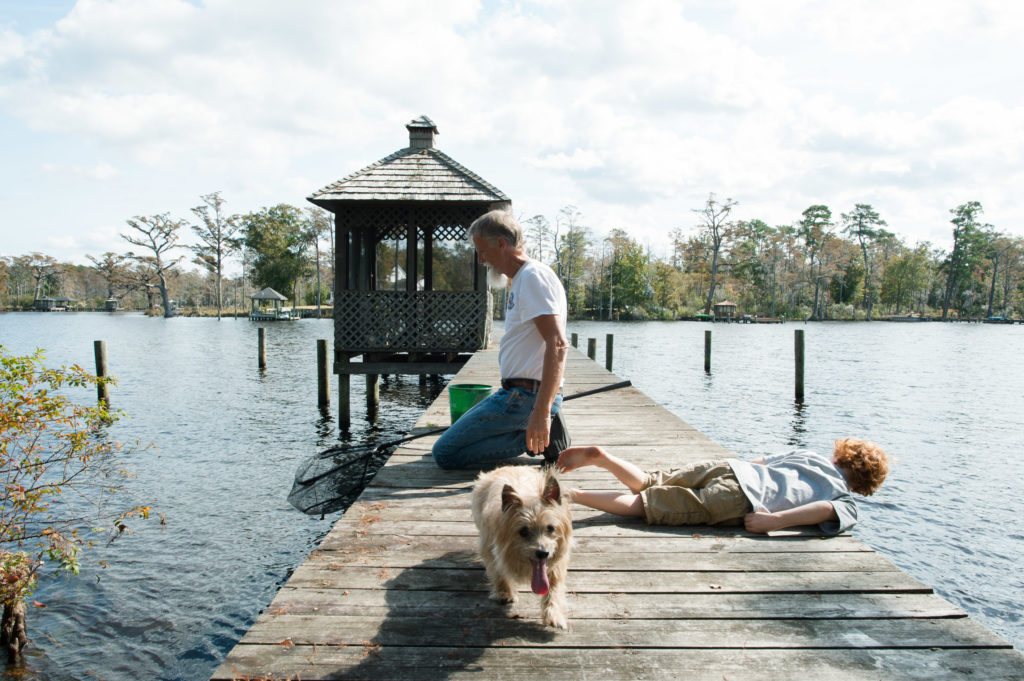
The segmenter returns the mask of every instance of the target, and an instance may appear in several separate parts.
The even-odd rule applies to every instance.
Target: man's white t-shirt
[[[539,315],[557,315],[560,328],[564,331],[567,318],[567,302],[564,288],[554,271],[549,267],[535,260],[528,260],[517,272],[513,278],[507,295],[505,332],[500,342],[499,363],[502,378],[522,378],[538,380],[542,379],[545,348],[544,340],[533,321]]]

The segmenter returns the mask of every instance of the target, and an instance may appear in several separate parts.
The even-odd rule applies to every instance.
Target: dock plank
[[[502,606],[489,599],[485,574],[475,553],[477,534],[468,510],[475,471],[442,471],[429,455],[437,434],[401,445],[352,507],[335,524],[315,551],[296,570],[211,678],[350,679],[603,679],[767,680],[813,677],[844,679],[1024,679],[1024,656],[850,534],[826,539],[800,530],[757,536],[735,527],[656,527],[578,507],[573,509],[575,546],[567,583],[570,630],[558,631],[541,626],[539,598],[525,590],[514,605]],[[645,468],[668,468],[698,459],[733,455],[633,387],[564,402],[564,409],[574,444],[602,444]],[[574,350],[567,361],[566,394],[616,383],[620,379]],[[494,349],[475,354],[454,382],[497,383]],[[562,476],[564,485],[593,490],[618,489],[617,482],[602,470],[585,469]],[[447,394],[442,394],[419,419],[415,433],[448,424]],[[516,463],[537,466],[538,460],[523,456]]]

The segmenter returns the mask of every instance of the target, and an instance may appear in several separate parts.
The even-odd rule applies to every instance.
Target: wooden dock
[[[1024,679],[1024,655],[850,535],[826,539],[790,533],[764,537],[732,529],[655,527],[578,507],[573,511],[576,543],[568,579],[570,630],[556,631],[539,624],[539,597],[524,590],[517,605],[507,608],[489,601],[483,569],[475,555],[476,533],[468,506],[474,471],[441,471],[429,457],[433,436],[402,446],[304,564],[298,567],[259,619],[213,674],[213,679],[433,679],[601,681],[647,679],[726,680],[809,679]],[[601,444],[647,468],[672,466],[690,460],[730,454],[632,387],[571,401],[564,408],[574,444]],[[565,381],[567,395],[620,381],[577,351],[571,351]],[[496,351],[478,352],[453,382],[497,383]],[[591,489],[617,489],[617,482],[601,470],[585,469],[563,476],[567,485]],[[448,424],[447,392],[418,421],[419,430]]]

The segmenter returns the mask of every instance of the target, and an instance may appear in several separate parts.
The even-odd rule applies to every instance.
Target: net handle
[[[369,457],[391,447],[413,440],[431,435],[438,434],[448,430],[450,425],[378,444],[360,456],[368,463]],[[604,392],[632,386],[630,379],[617,383],[573,394],[563,398],[563,402]],[[308,486],[331,474],[349,463],[346,463],[332,468],[300,483],[304,486]],[[319,454],[317,458],[324,458],[334,452],[344,452],[352,449],[331,448]]]
[[[381,443],[372,450],[375,453],[387,448],[420,438],[445,432],[451,426],[445,426],[391,441]],[[604,392],[632,386],[631,380],[625,380],[620,382],[601,387],[572,394],[563,398],[563,402]]]

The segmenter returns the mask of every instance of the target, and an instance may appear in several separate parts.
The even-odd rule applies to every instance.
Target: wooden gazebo
[[[407,124],[410,145],[310,195],[308,201],[334,214],[336,234],[334,312],[334,372],[339,375],[339,415],[342,426],[349,424],[349,375],[366,374],[368,402],[373,409],[379,394],[377,378],[382,374],[444,374],[457,372],[472,352],[487,345],[490,326],[490,297],[483,268],[476,264],[475,254],[467,256],[466,271],[472,270],[472,290],[434,291],[434,243],[438,240],[464,239],[470,222],[491,209],[507,208],[512,204],[505,194],[433,146],[438,127],[424,115]],[[405,290],[380,290],[378,283],[394,270],[377,274],[377,245],[397,240],[405,241]],[[361,362],[351,361],[361,355]]]
[[[255,321],[288,320],[294,319],[292,312],[289,308],[283,308],[282,303],[288,301],[287,297],[270,287],[266,287],[250,297],[252,306],[248,319]]]

